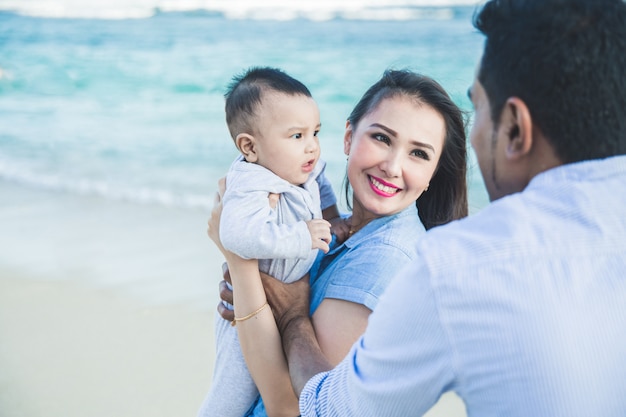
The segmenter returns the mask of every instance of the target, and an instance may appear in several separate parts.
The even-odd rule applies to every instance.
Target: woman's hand
[[[208,221],[208,225],[207,234],[226,258],[234,256],[222,246],[219,235],[219,229],[220,219],[223,207],[222,200],[226,187],[226,179],[223,177],[218,180],[218,190],[216,193],[213,206],[210,217]],[[227,264],[225,262],[222,267],[224,280],[220,281],[219,286],[219,293],[221,301],[218,303],[217,310],[221,317],[229,321],[233,321],[235,316],[234,311],[226,307],[222,302],[222,300],[233,306],[233,294],[232,287],[228,287],[231,282]]]
[[[337,239],[337,243],[342,243],[350,237],[351,223],[351,217],[345,218],[338,216],[329,220],[331,227],[331,232],[335,235]]]
[[[223,206],[222,205],[222,198],[226,189],[226,178],[223,177],[218,180],[218,191],[215,196],[214,202],[210,217],[208,221],[208,225],[207,234],[216,245],[221,252],[226,256],[227,252],[222,245],[219,236],[219,228],[221,215]]]

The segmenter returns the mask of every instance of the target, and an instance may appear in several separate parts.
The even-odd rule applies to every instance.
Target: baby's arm
[[[251,192],[239,192],[227,189],[223,199],[223,211],[220,223],[220,236],[223,246],[228,250],[246,259],[270,259],[305,258],[309,255],[312,248],[312,240],[308,225],[302,221],[289,224],[278,224],[275,217],[275,213],[270,206],[269,194],[265,191]]]

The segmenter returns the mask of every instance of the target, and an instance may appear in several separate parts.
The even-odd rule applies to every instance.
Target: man
[[[299,397],[302,416],[411,416],[424,414],[445,391],[454,391],[464,400],[469,416],[626,416],[626,345],[626,4],[621,0],[492,0],[485,4],[473,23],[486,37],[483,56],[469,93],[476,112],[471,139],[492,204],[469,218],[431,230],[418,244],[420,258],[395,279],[370,317],[367,330],[342,363],[332,370],[320,352],[308,314],[308,295],[301,295],[305,282],[268,288],[268,295],[280,330],[294,388]]]

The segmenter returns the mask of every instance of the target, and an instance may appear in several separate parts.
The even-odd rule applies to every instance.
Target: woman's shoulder
[[[360,253],[371,251],[384,251],[387,256],[391,253],[400,252],[412,260],[416,254],[416,245],[419,240],[426,233],[425,229],[418,216],[417,211],[413,206],[395,215],[377,219],[373,221],[352,237],[352,242],[346,240],[346,245],[351,247],[353,251]]]
[[[417,243],[419,239],[425,232],[421,223],[417,220],[406,217],[387,222],[371,223],[346,241],[335,254],[336,257],[332,263],[332,280],[334,284],[368,286],[380,281],[382,276],[386,276],[394,273],[416,258],[417,254]]]
[[[314,279],[312,289],[312,307],[319,305],[324,298],[331,298],[348,301],[366,306],[370,309],[374,309],[380,297],[394,276],[417,256],[415,237],[415,229],[403,236],[399,236],[390,225],[385,225],[360,237],[355,235],[347,241],[330,264],[326,266],[322,274]]]

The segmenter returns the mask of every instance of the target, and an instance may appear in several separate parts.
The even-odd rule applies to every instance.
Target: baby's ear
[[[256,152],[256,142],[255,137],[251,135],[246,133],[240,133],[235,139],[235,144],[246,160],[248,162],[254,163],[258,160],[258,156]]]

